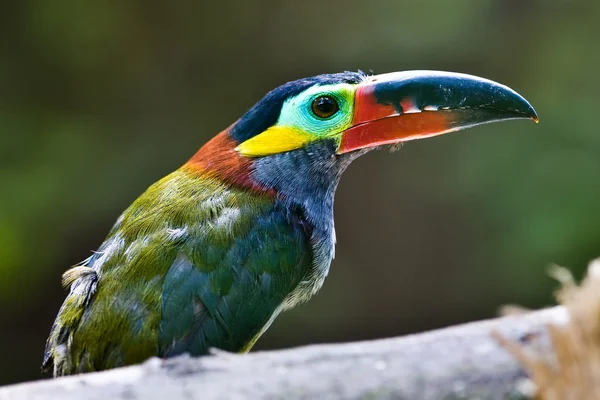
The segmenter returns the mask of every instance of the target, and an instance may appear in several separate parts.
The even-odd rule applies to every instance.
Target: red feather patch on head
[[[238,144],[229,134],[230,127],[217,135],[200,148],[197,153],[183,166],[193,171],[202,173],[203,175],[217,178],[236,186],[262,193],[266,193],[271,195],[275,194],[273,190],[264,188],[254,181],[250,176],[253,167],[253,163],[252,159],[242,156],[234,149]]]

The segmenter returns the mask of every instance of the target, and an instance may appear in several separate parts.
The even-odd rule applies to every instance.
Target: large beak
[[[520,95],[508,87],[492,81],[470,75],[437,71],[406,71],[372,76],[359,86],[355,93],[354,113],[352,125],[342,133],[338,154],[344,153],[363,148],[396,143],[438,135],[487,123],[515,119],[531,119],[538,123],[538,117],[532,106]]]

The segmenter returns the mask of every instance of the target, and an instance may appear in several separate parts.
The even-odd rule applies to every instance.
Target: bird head
[[[436,71],[406,71],[372,76],[350,72],[322,75],[286,83],[270,92],[235,123],[202,148],[191,161],[206,170],[211,170],[225,180],[255,189],[274,191],[303,202],[319,196],[331,197],[341,174],[352,160],[372,149],[447,133],[487,123],[516,119],[538,120],[535,110],[522,96],[508,87],[489,80],[469,75]]]
[[[262,157],[303,148],[310,143],[332,139],[336,144],[335,154],[339,155],[365,148],[370,148],[438,135],[486,123],[521,118],[537,120],[537,116],[531,105],[521,96],[512,89],[489,80],[463,74],[432,71],[407,71],[367,77],[359,73],[348,73],[325,75],[289,83],[270,93],[246,117],[259,118],[263,113],[266,130],[246,136],[242,133],[238,139],[243,141],[235,148],[239,154],[246,157]],[[243,120],[232,134],[244,129]],[[271,102],[277,103],[276,110],[268,109]],[[277,117],[272,118],[271,111]]]

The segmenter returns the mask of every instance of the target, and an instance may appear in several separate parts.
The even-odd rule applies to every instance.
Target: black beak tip
[[[516,92],[513,91],[514,95],[514,103],[515,107],[513,109],[516,113],[520,114],[522,118],[529,119],[533,120],[535,123],[539,123],[539,117],[537,113],[533,107],[526,99]]]
[[[529,112],[530,110],[529,116],[536,124],[539,123],[539,117],[537,113],[534,108],[530,105],[530,107]]]

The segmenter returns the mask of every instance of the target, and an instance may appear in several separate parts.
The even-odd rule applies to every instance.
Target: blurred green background
[[[600,78],[600,2],[579,0],[327,1],[131,1],[21,0],[0,4],[0,344],[0,384],[38,378],[46,335],[65,295],[60,285],[60,274],[96,249],[121,211],[153,182],[181,165],[208,139],[235,120],[267,91],[286,81],[313,74],[361,69],[378,73],[411,69],[442,69],[475,74],[505,83],[528,98],[540,114],[540,125],[522,121],[490,125],[443,137],[408,143],[399,153],[374,152],[356,161],[343,178],[336,197],[337,255],[323,290],[311,302],[281,316],[256,347],[260,349],[393,336],[494,316],[500,304],[517,303],[533,308],[551,304],[555,284],[544,272],[551,261],[570,267],[579,277],[590,259],[600,255],[600,134],[598,130]]]

